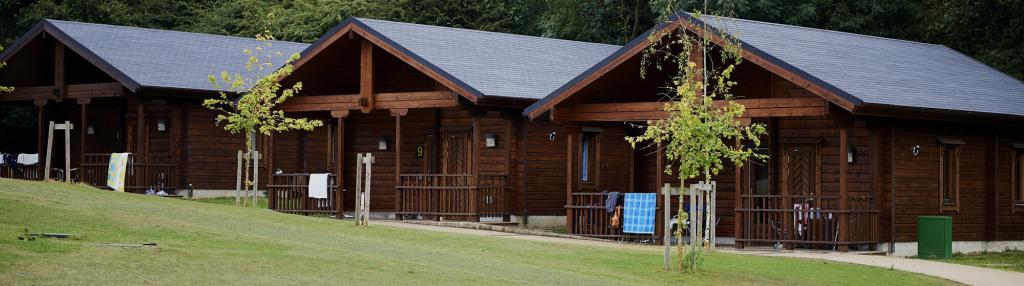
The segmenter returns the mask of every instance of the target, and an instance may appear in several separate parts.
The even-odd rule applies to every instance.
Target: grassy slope
[[[1003,252],[988,252],[968,254],[955,254],[952,259],[943,261],[954,263],[1012,271],[1020,272],[1024,272],[1024,250],[1008,250]]]
[[[577,246],[489,237],[481,237],[375,226],[364,229],[355,228],[351,222],[299,216],[223,205],[100,191],[84,187],[0,179],[0,284],[275,284],[559,284],[634,284],[767,284],[790,285],[896,284],[903,285],[950,283],[945,281],[898,271],[818,261],[717,254],[707,257],[707,272],[696,276],[660,272],[661,260],[658,252]],[[19,242],[16,237],[26,227],[33,231],[81,233],[82,239]],[[106,243],[159,243],[159,248],[129,250],[96,246]]]

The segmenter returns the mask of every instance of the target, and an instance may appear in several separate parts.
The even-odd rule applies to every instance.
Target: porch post
[[[77,101],[81,108],[81,116],[79,128],[80,142],[80,168],[79,166],[80,177],[84,177],[85,168],[87,148],[88,124],[88,106],[91,102],[91,98],[78,98]],[[68,177],[70,177],[70,171],[68,171]]]
[[[574,206],[573,200],[574,182],[576,179],[574,172],[575,159],[574,140],[575,136],[579,129],[575,127],[566,127],[566,177],[566,196],[567,214],[566,230],[568,234],[575,234],[573,214],[573,209],[570,207]]]
[[[344,219],[344,194],[345,162],[345,119],[349,114],[349,110],[341,110],[339,111],[332,111],[331,114],[336,120],[336,142],[334,147],[336,148],[335,157],[336,155],[335,163],[336,189],[335,203],[337,207],[336,216],[337,219]]]
[[[656,193],[660,193],[661,186],[664,184],[664,153],[663,146],[660,142],[657,144],[656,157],[656,183],[653,191]],[[665,222],[662,219],[662,215],[656,215],[655,218],[656,222],[655,226],[655,237],[661,236],[665,231],[664,226]],[[671,205],[665,206],[663,202],[665,200],[657,200],[656,203],[658,212],[665,213]],[[684,182],[680,180],[680,189],[682,189]]]
[[[840,138],[839,167],[840,171],[839,178],[839,206],[840,210],[839,217],[839,242],[844,243],[849,241],[849,230],[848,197],[848,140],[847,127],[842,127],[839,134]],[[849,244],[840,244],[838,247],[839,251],[844,252],[848,251]]]
[[[273,190],[270,186],[275,184],[274,179],[274,137],[272,132],[267,138],[266,151],[264,155],[264,160],[266,164],[267,168],[267,187],[268,209],[276,210],[276,190]]]
[[[486,111],[481,111],[480,114],[473,112],[472,117],[472,143],[471,145],[473,150],[472,157],[473,157],[472,164],[472,185],[474,188],[470,194],[470,211],[475,214],[475,220],[479,222],[478,209],[478,200],[477,191],[479,190],[480,158],[480,129],[479,118],[485,116],[486,116]]]
[[[740,249],[744,248],[743,242],[741,242],[743,231],[743,212],[740,210],[743,208],[742,193],[743,190],[742,169],[739,164],[736,164],[735,169],[735,177],[734,204],[735,214],[734,227],[735,248]],[[738,150],[741,146],[741,141],[737,138],[735,142],[735,145]]]
[[[46,111],[47,100],[43,99],[38,99],[33,102],[37,109],[37,152],[41,159],[43,157],[45,152],[46,152],[44,143],[45,144],[47,128],[46,119],[47,118]]]
[[[394,146],[395,154],[394,181],[394,186],[399,186],[401,175],[401,130],[402,132],[401,117],[407,115],[409,109],[392,109],[388,111],[395,119],[395,139]],[[401,194],[398,188],[395,188],[394,203],[394,211],[397,220],[401,202],[400,198]]]

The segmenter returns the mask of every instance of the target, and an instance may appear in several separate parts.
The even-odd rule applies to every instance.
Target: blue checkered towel
[[[648,234],[654,234],[655,214],[657,198],[655,193],[626,193],[624,201],[623,233]]]

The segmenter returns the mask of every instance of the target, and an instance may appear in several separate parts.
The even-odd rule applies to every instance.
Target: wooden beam
[[[36,100],[34,103],[37,109],[37,153],[42,159],[45,154],[45,147],[44,142],[46,139],[47,126],[46,123],[47,114],[46,116],[46,110],[47,100]]]
[[[839,218],[839,228],[838,239],[841,243],[849,241],[849,226],[848,201],[848,184],[849,180],[848,171],[849,167],[848,158],[848,151],[849,145],[847,128],[844,127],[839,129],[839,158],[839,207],[840,211]],[[845,252],[849,249],[847,244],[840,244],[838,248],[840,252]]]
[[[120,97],[125,95],[124,87],[119,83],[114,82],[112,83],[78,84],[72,85],[67,85],[66,90],[66,98],[93,98]]]
[[[578,135],[579,128],[571,126],[567,127],[565,136],[566,140],[566,178],[565,176],[566,184],[566,205],[569,206],[573,205],[572,196],[574,189],[574,184],[575,178],[574,169],[575,161],[574,136]],[[573,214],[573,208],[566,208],[567,213],[566,230],[568,234],[575,234]]]
[[[136,155],[136,160],[144,160],[141,155],[145,154],[145,139],[146,131],[145,104],[141,100],[137,102],[136,128],[136,147],[135,151]]]
[[[441,108],[458,106],[458,99],[454,93],[449,91],[424,91],[420,92],[379,93],[374,96],[377,109]],[[284,103],[278,106],[278,109],[287,112],[329,111],[346,110],[360,110],[364,108],[358,103],[362,97],[358,94],[346,94],[344,95],[317,95],[297,96],[289,99]]]
[[[401,118],[407,114],[408,110],[390,110],[391,115],[395,118],[395,134],[394,151],[395,149],[394,185],[397,186],[400,184],[401,172],[401,160],[402,132]],[[396,217],[400,211],[401,193],[398,188],[395,188],[394,193],[394,209]],[[396,219],[400,219],[397,216]]]
[[[66,85],[65,92],[67,98],[86,98],[117,97],[125,95],[123,86],[119,83],[97,83],[95,84],[78,84]],[[54,86],[23,86],[21,87],[16,87],[13,93],[4,96],[0,96],[0,102],[29,101],[39,99],[56,100],[57,88]]]
[[[734,209],[735,211],[734,228],[735,248],[742,249],[745,245],[740,241],[743,237],[743,212],[739,210],[744,209],[742,196],[743,190],[743,169],[739,164],[735,164],[734,185]],[[738,137],[734,143],[737,149],[741,148],[741,142]]]
[[[374,83],[373,50],[373,44],[366,40],[361,41],[360,56],[360,91],[359,104],[363,113],[368,113],[375,108]]]
[[[85,171],[85,166],[81,164],[85,164],[85,155],[87,152],[88,121],[88,106],[92,99],[87,98],[77,99],[77,102],[81,107],[79,127],[80,143],[79,142],[80,154],[80,172]],[[71,156],[69,154],[65,156]]]
[[[635,121],[656,120],[665,119],[669,115],[664,109],[665,102],[630,102],[622,103],[582,104],[554,109],[552,114],[556,121]],[[744,105],[745,109],[743,117],[747,118],[823,116],[828,114],[827,102],[819,98],[766,98],[764,99],[736,99],[731,101]],[[727,101],[720,100],[715,103],[716,108],[723,106]]]
[[[348,115],[348,111],[346,110],[342,113],[336,113],[332,112],[332,116],[336,117],[336,151],[335,170],[337,190],[336,197],[335,195],[337,209],[336,214],[336,219],[344,219],[344,195],[345,161],[345,119]]]
[[[67,94],[65,72],[65,49],[63,44],[59,41],[54,41],[54,87],[54,96],[59,101],[66,97]]]

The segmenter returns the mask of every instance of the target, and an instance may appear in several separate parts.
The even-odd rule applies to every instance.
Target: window
[[[1012,169],[1013,173],[1013,204],[1015,208],[1024,208],[1024,142],[1019,144],[1014,144],[1014,156]]]
[[[596,182],[596,169],[595,167],[597,159],[596,153],[597,153],[597,133],[583,133],[580,142],[580,182]]]
[[[941,211],[959,211],[959,179],[960,167],[959,161],[960,147],[965,143],[961,140],[955,139],[945,139],[939,138],[940,143],[939,148],[940,152],[939,156],[940,160],[940,174],[939,179]]]

